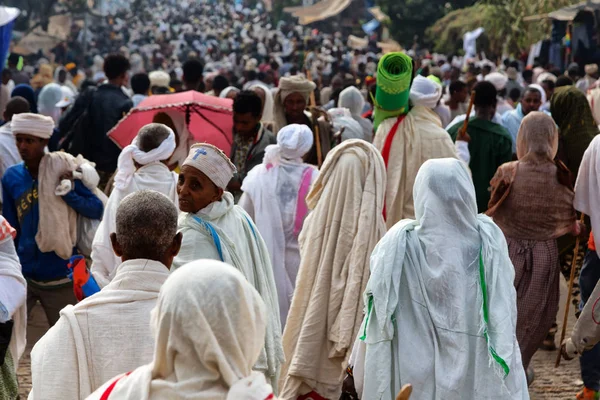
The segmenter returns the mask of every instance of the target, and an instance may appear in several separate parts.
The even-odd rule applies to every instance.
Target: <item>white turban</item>
[[[356,115],[360,115],[362,114],[365,102],[364,97],[360,91],[360,90],[353,86],[351,86],[341,91],[338,102],[339,107],[346,108],[350,110],[351,114]]]
[[[300,75],[296,75],[289,77],[284,77],[279,80],[279,89],[276,96],[280,98],[282,104],[288,96],[293,93],[298,93],[302,94],[307,102],[311,93],[315,90],[316,86],[314,82],[308,80],[304,77]]]
[[[492,83],[498,92],[499,91],[505,89],[508,81],[508,77],[505,75],[501,73],[497,72],[494,72],[487,75],[486,76],[484,80]]]
[[[541,84],[543,81],[548,80],[553,81],[551,82],[556,82],[557,78],[555,75],[549,72],[542,72],[538,77],[536,83]]]
[[[302,163],[302,158],[312,147],[314,142],[313,133],[311,129],[305,125],[295,124],[290,124],[281,129],[277,135],[277,144],[267,146],[263,163],[266,164],[278,165],[282,162],[289,161],[296,163]]]
[[[11,127],[13,134],[25,134],[49,140],[52,135],[55,124],[53,118],[51,117],[38,114],[28,113],[21,113],[13,116],[11,123]]]
[[[172,129],[165,125],[162,126],[170,132],[168,136],[158,147],[147,152],[140,150],[138,146],[139,135],[135,137],[132,143],[124,148],[119,156],[117,167],[118,171],[115,177],[115,187],[122,190],[128,186],[136,170],[134,161],[141,165],[145,165],[153,162],[166,160],[170,158],[174,151],[176,146],[175,134]]]
[[[163,87],[168,88],[170,83],[170,78],[169,74],[164,71],[154,71],[149,74],[149,78],[151,83],[151,87]]]
[[[221,150],[214,146],[206,143],[197,143],[190,148],[190,152],[186,160],[184,161],[183,166],[188,165],[202,172],[219,188],[225,189],[237,171],[235,167],[227,156]]]
[[[410,90],[410,100],[413,106],[423,106],[432,109],[436,107],[442,94],[442,87],[432,80],[418,75],[414,80]]]

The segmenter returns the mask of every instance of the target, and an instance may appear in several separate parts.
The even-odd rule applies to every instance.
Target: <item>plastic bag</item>
[[[78,215],[77,220],[77,242],[76,244],[77,248],[81,254],[87,257],[90,257],[92,250],[92,246],[95,235],[98,228],[100,224],[101,220],[87,218],[81,215]]]

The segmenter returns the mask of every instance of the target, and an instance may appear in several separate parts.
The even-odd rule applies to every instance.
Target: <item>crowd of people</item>
[[[561,349],[564,359],[580,356],[583,387],[577,399],[597,399],[600,388],[598,311],[600,267],[593,236],[600,229],[598,147],[600,92],[597,65],[572,65],[564,72],[538,62],[530,66],[509,58],[497,66],[488,60],[410,52],[381,53],[372,42],[366,49],[352,49],[341,35],[273,25],[261,7],[185,2],[151,3],[147,9],[120,13],[89,31],[90,47],[82,62],[76,45],[61,45],[49,56],[24,65],[19,54],[10,54],[0,87],[0,169],[2,196],[0,234],[0,398],[18,399],[16,368],[25,348],[28,317],[43,309],[50,327],[31,352],[32,400],[71,399],[394,399],[403,386],[411,383],[415,399],[527,399],[535,374],[530,361],[539,348]],[[192,90],[217,98],[231,107],[232,147],[225,149],[197,140],[186,113],[156,108],[151,123],[140,126],[133,141],[122,149],[106,134],[149,97]],[[578,236],[586,256],[580,271],[581,315],[568,340],[555,343],[561,268],[568,263]]]

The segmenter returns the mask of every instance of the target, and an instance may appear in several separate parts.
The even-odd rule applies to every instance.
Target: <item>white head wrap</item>
[[[63,96],[63,92],[60,85],[55,83],[51,83],[44,86],[40,92],[38,99],[38,111],[40,114],[48,116],[53,118],[55,124],[57,124],[61,113],[60,109],[56,107],[56,104],[62,100]]]
[[[170,78],[169,74],[164,71],[153,71],[149,74],[149,78],[151,83],[151,87],[162,87],[169,88]]]
[[[237,88],[233,86],[228,86],[220,92],[219,97],[222,98],[227,98],[227,95],[231,92],[239,92],[241,91]]]
[[[219,188],[225,189],[237,171],[235,167],[228,157],[218,148],[208,143],[197,143],[192,146],[186,160],[184,161],[183,166],[188,165],[202,172]]]
[[[341,91],[338,102],[339,107],[345,108],[349,109],[351,114],[356,115],[362,114],[365,102],[364,98],[360,90],[353,86],[351,86]]]
[[[135,172],[135,166],[134,161],[141,165],[145,165],[150,163],[169,159],[175,150],[176,144],[175,135],[172,129],[163,124],[163,126],[169,131],[169,135],[158,147],[147,152],[140,150],[138,146],[138,136],[135,137],[132,143],[124,148],[119,156],[117,167],[118,171],[115,177],[115,187],[122,190],[128,186]]]
[[[504,89],[505,89],[508,81],[508,77],[505,75],[501,73],[497,72],[493,72],[485,76],[485,81],[488,81],[492,83],[498,92]]]
[[[21,113],[13,116],[11,123],[11,127],[13,134],[25,134],[49,140],[52,135],[55,124],[53,118],[39,114],[27,113]]]
[[[270,88],[264,84],[258,83],[249,86],[248,90],[254,90],[258,88],[264,91],[265,95],[265,100],[263,106],[262,118],[261,121],[266,122],[273,122],[273,109],[274,101],[273,94]]]
[[[222,262],[211,260],[200,260],[185,265],[173,272],[161,288],[157,304],[152,313],[152,324],[157,336],[153,361],[119,380],[113,390],[111,398],[134,398],[142,400],[192,398],[201,400],[232,398],[236,399],[263,400],[272,395],[272,388],[264,381],[264,374],[251,371],[264,346],[267,320],[265,305],[259,294],[238,270]],[[245,393],[241,397],[234,394]]]
[[[429,79],[422,76],[417,76],[414,80],[410,90],[410,101],[415,106],[423,106],[432,109],[436,107],[442,94],[442,86]]]
[[[547,99],[546,93],[542,86],[538,84],[532,84],[528,86],[528,88],[532,88],[538,90],[541,94],[541,103],[542,105],[546,103]]]
[[[294,124],[290,124],[281,129],[277,135],[277,144],[267,146],[263,162],[265,164],[279,165],[281,162],[290,161],[296,163],[302,163],[302,158],[311,148],[314,142],[313,133],[306,125]]]
[[[538,77],[536,81],[536,83],[541,84],[543,81],[548,80],[553,81],[551,82],[556,82],[557,78],[555,75],[549,72],[542,72]]]

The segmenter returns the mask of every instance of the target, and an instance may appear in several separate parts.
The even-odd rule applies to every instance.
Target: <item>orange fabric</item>
[[[591,232],[590,235],[588,243],[588,249],[591,250],[596,251],[595,241],[594,239],[593,232]]]

